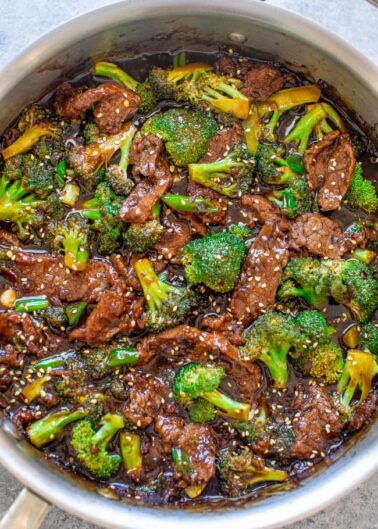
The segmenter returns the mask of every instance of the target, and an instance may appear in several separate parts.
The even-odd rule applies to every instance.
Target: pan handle
[[[23,489],[0,522],[0,529],[39,529],[50,508],[50,505],[39,497],[27,489]]]

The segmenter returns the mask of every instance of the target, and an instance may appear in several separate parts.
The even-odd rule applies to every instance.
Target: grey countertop
[[[11,60],[21,49],[58,24],[92,9],[113,3],[109,0],[0,0],[0,67]],[[284,7],[308,17],[337,33],[367,55],[372,60],[378,64],[378,41],[377,37],[378,17],[378,9],[369,4],[366,0],[267,0],[269,4]],[[299,523],[292,525],[289,529],[378,529],[378,520],[376,512],[378,497],[378,475],[357,489],[353,493],[327,509]],[[94,525],[85,523],[76,518],[53,507],[43,525],[43,529],[95,529]],[[4,470],[0,468],[0,518],[11,504],[21,489],[21,485]]]

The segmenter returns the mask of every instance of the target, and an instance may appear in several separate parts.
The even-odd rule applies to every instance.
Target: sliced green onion
[[[187,212],[199,214],[204,213],[214,213],[219,211],[212,202],[206,199],[200,198],[192,199],[188,196],[176,194],[166,194],[161,199],[166,205],[172,209],[183,212]]]
[[[65,362],[69,355],[69,353],[63,353],[44,358],[33,364],[27,367],[33,372],[46,371],[49,369],[55,369],[63,366]]]
[[[177,470],[186,475],[189,475],[192,471],[191,463],[188,454],[179,448],[173,448],[171,452],[173,462]]]
[[[70,304],[66,306],[65,310],[68,320],[70,326],[75,325],[77,324],[86,307],[87,307],[87,303],[85,302],[76,302]]]
[[[57,164],[56,169],[57,181],[59,186],[63,188],[65,184],[66,164],[65,160],[62,160]]]
[[[15,301],[14,306],[15,311],[20,313],[31,312],[45,309],[49,306],[49,302],[46,297],[26,297],[24,298],[20,298]]]
[[[137,362],[139,358],[139,353],[135,349],[129,348],[118,348],[111,351],[107,363],[108,367],[116,367],[121,366],[127,364],[132,364]]]

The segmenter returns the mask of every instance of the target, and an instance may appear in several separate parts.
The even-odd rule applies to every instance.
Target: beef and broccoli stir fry
[[[174,55],[162,54],[143,60],[142,75],[135,60],[131,72],[125,63],[96,62],[89,74],[63,84],[41,103],[28,106],[2,137],[0,179],[0,341],[0,406],[22,435],[56,464],[79,474],[131,501],[160,505],[224,504],[257,497],[259,490],[280,490],[308,475],[357,431],[372,420],[378,409],[378,319],[378,230],[377,161],[369,141],[343,110],[326,98],[322,84],[312,84],[281,67],[229,53],[208,56]]]

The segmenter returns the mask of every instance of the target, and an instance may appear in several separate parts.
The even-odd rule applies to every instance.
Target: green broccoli
[[[142,100],[141,104],[139,106],[139,110],[144,113],[150,111],[155,106],[157,101],[148,80],[143,82],[139,82],[134,79],[127,73],[114,64],[102,61],[95,64],[92,71],[94,75],[110,78],[121,83],[128,89],[138,93]]]
[[[24,108],[21,114],[18,119],[17,125],[17,129],[22,133],[34,125],[45,122],[51,121],[51,113],[49,109],[38,104],[32,103]]]
[[[97,186],[94,197],[85,201],[81,205],[81,212],[84,217],[93,221],[91,227],[97,234],[97,251],[102,255],[110,255],[119,248],[125,224],[119,220],[119,211],[124,199],[115,193],[106,182],[102,182]]]
[[[296,354],[291,356],[295,365],[302,374],[309,375],[326,383],[327,384],[333,384],[337,382],[342,372],[344,363],[343,358],[343,351],[334,342],[332,342],[310,345],[306,348],[299,349]]]
[[[174,108],[152,115],[144,124],[141,129],[141,135],[152,134],[162,139],[165,143],[166,149],[174,164],[181,167],[197,162],[207,151],[210,138],[216,134],[217,128],[214,120],[206,114],[192,110],[183,108]]]
[[[373,214],[377,211],[378,205],[378,194],[372,181],[368,180],[363,177],[362,164],[358,162],[355,169],[352,181],[345,197],[345,203],[353,210],[361,210],[367,212],[365,213]]]
[[[132,142],[137,130],[135,126],[129,129],[129,135],[121,145],[120,148],[121,154],[119,163],[108,166],[106,170],[106,179],[115,193],[122,195],[128,195],[134,186],[134,182],[128,177],[127,172],[129,161],[130,150]]]
[[[39,312],[39,316],[46,321],[50,328],[57,331],[62,331],[68,323],[67,316],[64,307],[54,306],[49,306],[49,307]]]
[[[173,286],[161,280],[156,274],[151,263],[148,259],[141,259],[136,262],[135,267],[135,271],[143,289],[146,302],[148,306],[148,310],[145,314],[146,326],[150,331],[157,332],[167,328],[176,326],[185,320],[195,300],[195,294],[191,289],[185,286]]]
[[[285,387],[288,379],[288,369],[287,358],[288,352],[292,349],[296,350],[302,346],[304,339],[298,326],[287,316],[278,312],[270,311],[259,317],[253,324],[247,332],[245,337],[246,343],[241,350],[242,357],[252,361],[259,360],[266,365],[274,382],[276,387]]]
[[[89,224],[83,216],[79,213],[73,213],[68,215],[64,221],[51,221],[48,226],[47,238],[49,243],[50,251],[54,253],[59,253],[63,252],[65,255],[65,265],[69,268],[75,271],[81,271],[85,270],[90,253],[91,241]]]
[[[99,430],[95,431],[90,420],[85,419],[73,426],[70,444],[74,449],[76,453],[76,457],[80,464],[94,476],[101,479],[109,478],[117,472],[120,466],[122,460],[120,455],[116,454],[109,454],[106,449],[109,443],[117,433],[121,429],[125,426],[125,421],[121,415],[109,413],[102,417],[100,424],[101,426]]]
[[[256,173],[259,179],[266,184],[284,184],[297,177],[305,172],[302,161],[302,157],[292,154],[286,156],[286,149],[284,145],[275,143],[271,144],[267,144],[261,143],[258,148],[256,158]]]
[[[86,145],[87,145],[100,139],[102,135],[100,132],[98,127],[96,123],[90,121],[85,124],[82,131],[82,135],[83,135]]]
[[[371,388],[372,381],[378,373],[378,365],[374,357],[371,353],[354,349],[348,351],[347,357],[342,374],[339,380],[338,387],[338,392],[341,394],[340,399],[342,404],[346,409],[350,408],[350,405],[357,389],[360,389],[360,397],[358,403],[363,402],[367,397]]]
[[[224,368],[210,364],[190,363],[181,368],[175,377],[173,384],[173,394],[176,400],[184,405],[191,405],[195,399],[201,398],[206,400],[222,410],[227,417],[245,420],[248,416],[250,409],[250,405],[238,402],[220,392],[217,388],[226,374]]]
[[[240,119],[247,119],[249,114],[250,104],[250,99],[238,90],[242,83],[238,80],[226,77],[222,75],[211,72],[212,66],[205,64],[187,64],[171,70],[167,70],[157,67],[152,68],[149,77],[149,81],[156,96],[160,99],[173,99],[177,101],[189,102],[194,106],[202,110],[212,110],[221,114],[229,114],[234,117]]]
[[[358,260],[366,265],[370,265],[376,258],[378,254],[374,251],[367,248],[355,248],[351,253],[351,257]],[[374,240],[373,243],[375,242]]]
[[[45,136],[50,136],[59,140],[60,138],[58,129],[55,124],[48,122],[40,122],[29,127],[11,144],[1,151],[3,160],[7,160],[11,157],[26,153],[31,150],[33,146]]]
[[[360,334],[360,346],[363,350],[368,351],[375,355],[378,355],[378,323],[368,323],[362,327]]]
[[[44,394],[44,387],[46,383],[50,381],[50,376],[46,375],[41,377],[37,377],[34,381],[30,382],[22,388],[21,395],[26,404],[30,404],[33,400],[40,396]]]
[[[246,447],[238,450],[230,448],[226,448],[221,451],[218,457],[217,464],[217,469],[221,482],[222,489],[225,494],[230,497],[239,497],[248,494],[251,486],[258,483],[270,481],[281,482],[285,481],[288,477],[287,472],[265,467],[261,468],[254,459],[253,453]]]
[[[59,411],[51,413],[29,425],[26,430],[28,438],[32,444],[41,449],[42,447],[63,435],[65,426],[73,422],[81,419],[85,417],[89,414],[89,409],[84,407],[80,407],[73,411],[65,408]]]
[[[189,418],[192,422],[196,422],[201,423],[209,422],[215,419],[217,412],[215,407],[213,403],[209,401],[202,398],[197,398],[188,408],[188,414]]]
[[[312,211],[312,198],[307,181],[300,178],[297,178],[289,180],[287,187],[281,190],[272,192],[267,195],[267,198],[279,206],[282,213],[289,218],[295,218],[298,216]]]
[[[143,253],[156,244],[161,238],[164,232],[164,227],[160,222],[160,204],[158,201],[152,209],[152,216],[153,218],[143,223],[135,224],[130,224],[126,231],[123,234],[124,246],[130,251],[134,253]]]
[[[336,330],[332,327],[328,326],[326,319],[321,312],[313,310],[305,310],[300,312],[297,316],[292,318],[293,322],[300,327],[301,331],[306,335],[310,344],[316,343],[320,344],[327,343],[330,341],[332,335]]]
[[[214,162],[204,163],[189,164],[189,178],[193,181],[227,196],[233,197],[248,193],[252,183],[255,164],[255,160],[248,152],[247,148],[241,145],[237,145],[232,148],[231,152],[222,159]]]
[[[246,252],[246,247],[243,242],[243,238],[247,238],[252,234],[249,230],[242,226],[232,226],[227,230],[215,233],[209,233],[204,237],[200,239],[196,239],[187,244],[182,251],[182,262],[187,280],[192,284],[196,284],[203,283],[214,291],[223,293],[232,290],[239,275],[242,262]]]

